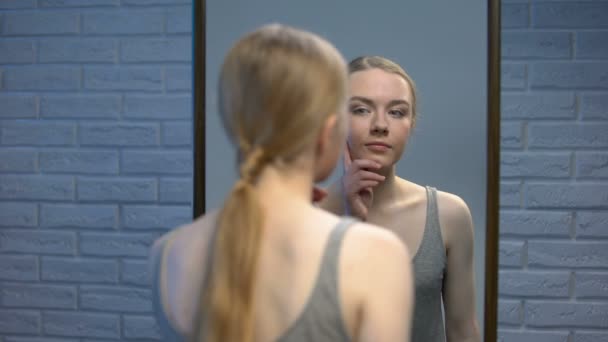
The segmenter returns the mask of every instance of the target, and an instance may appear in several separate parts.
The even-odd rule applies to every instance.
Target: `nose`
[[[388,123],[384,114],[380,113],[376,113],[373,117],[371,125],[371,131],[372,135],[382,135],[386,136],[389,132],[388,127]]]

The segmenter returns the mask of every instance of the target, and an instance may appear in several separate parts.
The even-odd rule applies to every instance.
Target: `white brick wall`
[[[149,246],[163,231],[190,220],[192,192],[191,0],[0,0],[0,342],[22,342],[158,340],[158,328],[152,316],[152,301],[148,281],[146,258]]]
[[[608,341],[608,38],[608,1],[509,1],[502,3],[502,101],[500,246],[499,303],[499,340],[505,342],[562,342]]]

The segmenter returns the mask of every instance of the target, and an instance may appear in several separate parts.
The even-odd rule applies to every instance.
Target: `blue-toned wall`
[[[534,1],[504,1],[502,7],[502,101],[500,249],[499,340],[506,342],[575,342],[608,341],[608,1]]]
[[[151,295],[146,282],[146,255],[151,242],[167,229],[190,220],[192,159],[191,108],[191,0],[0,0],[0,342],[151,340],[159,335],[152,317]]]

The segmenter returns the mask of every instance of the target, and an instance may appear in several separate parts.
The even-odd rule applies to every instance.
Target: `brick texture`
[[[161,337],[153,315],[152,296],[148,277],[147,256],[150,245],[162,232],[191,220],[192,182],[192,0],[0,0],[0,342],[75,342],[160,341]],[[593,177],[598,171],[592,160],[580,159],[580,177]],[[589,115],[595,115],[597,101],[589,98]],[[589,37],[590,42],[579,47],[585,52],[596,37]]]
[[[608,1],[580,1],[514,0],[502,2],[502,83],[501,170],[499,308],[499,323],[498,340],[504,342],[567,342],[608,341],[608,185]]]

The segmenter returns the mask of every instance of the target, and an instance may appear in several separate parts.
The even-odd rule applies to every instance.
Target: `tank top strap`
[[[437,200],[437,189],[430,186],[426,186],[428,206],[427,204],[427,213],[426,217],[427,227],[424,228],[432,227],[432,229],[439,229],[440,225],[439,220],[439,214]]]
[[[301,314],[286,332],[279,338],[277,342],[326,341],[349,341],[347,330],[342,316],[338,286],[339,281],[338,276],[339,259],[343,239],[348,229],[356,220],[346,216],[333,228],[328,237],[320,262],[320,268],[310,296]]]
[[[334,227],[329,236],[326,245],[323,257],[321,260],[321,268],[317,282],[330,282],[337,293],[337,278],[338,274],[339,258],[343,239],[348,229],[356,220],[352,218],[348,217],[346,218],[342,218],[338,224]]]
[[[420,245],[414,259],[415,262],[419,262],[430,257],[434,258],[442,256],[445,258],[445,250],[442,237],[439,218],[439,212],[437,200],[437,189],[430,186],[426,186],[427,201],[426,216],[426,221]]]

